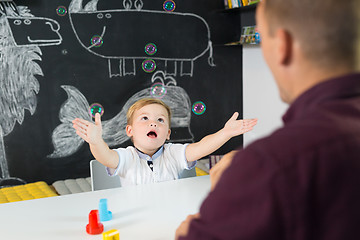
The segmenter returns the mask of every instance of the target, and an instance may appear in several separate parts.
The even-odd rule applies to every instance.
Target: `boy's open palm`
[[[96,112],[95,117],[95,123],[90,122],[83,119],[77,118],[73,120],[73,126],[76,131],[77,134],[83,139],[90,144],[95,144],[99,143],[102,139],[102,130],[100,114]]]
[[[253,129],[253,128],[257,123],[257,119],[245,119],[237,120],[239,113],[237,112],[235,112],[231,118],[227,121],[224,127],[224,129],[229,136],[232,137],[240,135],[249,131]]]

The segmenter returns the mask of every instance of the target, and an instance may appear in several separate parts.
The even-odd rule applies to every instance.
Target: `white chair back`
[[[105,166],[96,160],[91,160],[90,163],[90,169],[91,181],[92,191],[107,189],[119,187],[121,187],[120,177],[116,175],[117,176],[109,176],[106,170]]]

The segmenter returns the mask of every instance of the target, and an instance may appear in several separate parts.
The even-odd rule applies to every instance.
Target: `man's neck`
[[[309,66],[311,67],[306,68],[298,73],[295,78],[293,90],[292,95],[290,102],[292,102],[302,94],[306,91],[318,84],[325,81],[341,76],[343,76],[349,74],[353,72],[351,69],[345,68],[338,68],[323,70],[324,69],[319,69],[313,66]]]

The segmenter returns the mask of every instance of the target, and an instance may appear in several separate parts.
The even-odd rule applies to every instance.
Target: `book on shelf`
[[[238,2],[235,0],[231,0],[232,4],[233,9],[234,8],[237,8],[238,6]]]
[[[232,2],[233,9],[234,8],[238,8],[239,7],[238,0],[231,0]]]
[[[224,5],[226,10],[227,9],[238,8],[250,5],[259,3],[262,0],[224,0]]]
[[[248,5],[250,5],[255,4],[260,2],[260,0],[248,0]]]
[[[224,0],[224,5],[225,9],[229,9],[228,0]]]
[[[241,35],[240,40],[239,39],[240,44],[260,44],[261,40],[260,39],[260,34],[259,34],[256,26],[246,26],[242,28],[242,31]]]
[[[242,6],[247,6],[249,2],[248,0],[242,0],[242,4],[243,2]]]
[[[242,7],[242,0],[224,0],[224,3],[225,9],[229,9]]]
[[[260,35],[256,26],[244,26],[242,29],[241,36],[239,40],[234,42],[230,42],[223,45],[227,46],[244,45],[259,45],[261,42]]]
[[[233,8],[232,4],[232,0],[227,0],[228,2],[229,9]]]

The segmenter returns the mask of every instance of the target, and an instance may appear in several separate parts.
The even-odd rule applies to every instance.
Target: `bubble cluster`
[[[89,111],[90,117],[91,115],[94,119],[95,118],[95,114],[98,113],[99,113],[101,117],[104,113],[104,109],[102,105],[98,103],[94,103],[89,106]]]
[[[145,52],[149,55],[153,55],[157,52],[157,48],[155,44],[153,43],[148,43],[145,47]]]
[[[176,5],[174,1],[172,0],[166,0],[163,4],[163,9],[168,12],[173,12],[175,9]]]
[[[154,60],[150,59],[147,59],[143,61],[142,64],[142,68],[145,72],[149,73],[153,72],[156,68],[156,64]]]
[[[202,101],[198,101],[196,102],[192,105],[192,109],[193,113],[197,115],[201,115],[205,112],[206,108],[206,106]]]
[[[158,83],[154,83],[151,87],[150,91],[150,95],[155,98],[162,98],[166,95],[167,91],[165,85],[162,83],[156,82]]]
[[[94,35],[91,39],[91,46],[98,47],[102,46],[103,42],[103,41],[102,37],[98,35]]]
[[[65,16],[67,12],[67,11],[66,7],[62,6],[58,6],[60,7],[57,7],[56,12],[59,16]]]

